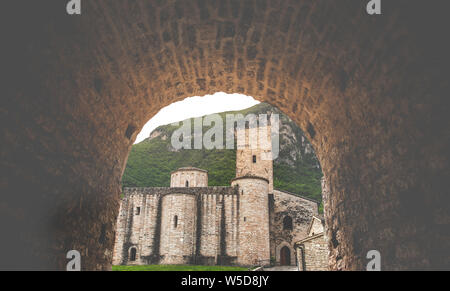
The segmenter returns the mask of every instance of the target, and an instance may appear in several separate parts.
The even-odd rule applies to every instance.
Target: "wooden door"
[[[281,249],[280,254],[280,265],[285,266],[287,266],[291,264],[291,260],[290,249],[286,246],[285,246]]]

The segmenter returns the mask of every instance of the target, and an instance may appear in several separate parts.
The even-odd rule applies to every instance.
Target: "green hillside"
[[[208,170],[209,180],[209,186],[225,186],[230,185],[230,180],[235,177],[235,150],[203,150],[175,150],[171,145],[171,135],[178,128],[171,125],[165,125],[154,130],[149,138],[133,146],[129,156],[128,161],[123,177],[122,183],[124,187],[168,187],[170,183],[170,172],[178,168],[189,166],[196,167]],[[296,193],[321,201],[321,191],[320,180],[322,176],[321,169],[310,144],[303,135],[302,131],[286,116],[276,109],[265,102],[244,110],[235,112],[244,114],[276,113],[280,114],[280,155],[274,162],[274,187],[278,189]],[[223,117],[230,112],[219,114]],[[203,131],[207,132],[208,128],[204,127]]]

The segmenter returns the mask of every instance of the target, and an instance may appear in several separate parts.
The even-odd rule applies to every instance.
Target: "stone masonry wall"
[[[162,205],[161,238],[160,251],[161,249],[161,260],[161,264],[185,264],[190,263],[195,253],[196,224],[196,195],[178,193],[180,194],[171,194],[163,196]]]
[[[306,271],[324,271],[328,270],[328,257],[329,249],[328,251],[327,243],[322,232],[321,234],[314,236],[310,239],[302,243],[302,248],[297,248],[297,256],[299,259],[299,265],[301,270]],[[302,259],[304,261],[302,264]]]
[[[234,263],[237,256],[238,244],[238,222],[239,196],[231,194],[206,194],[200,196],[201,218],[198,231],[199,243],[196,261],[199,263],[206,264],[215,264],[219,263],[226,264],[230,264]]]
[[[160,194],[156,194],[146,195],[136,190],[131,191],[125,190],[125,194],[122,200],[119,213],[117,220],[116,237],[113,258],[113,264],[116,265],[127,263],[140,264],[146,264],[154,252],[154,244],[159,242],[155,238],[155,234],[157,227],[158,207],[158,203],[160,199]],[[129,251],[132,246],[137,247],[136,261],[129,263]],[[136,214],[138,206],[140,213]]]
[[[119,265],[123,263],[123,250],[125,238],[125,234],[127,229],[127,225],[128,201],[129,201],[125,196],[121,201],[118,215],[116,224],[115,239],[114,247],[113,252],[113,258],[112,265]]]
[[[268,190],[269,185],[268,181],[262,178],[254,177],[243,177],[232,180],[232,186],[239,185],[239,224],[238,222],[239,237],[238,264],[243,265],[268,264],[270,260],[269,231]]]
[[[181,187],[177,188],[157,187],[150,188],[125,188],[117,223],[113,260],[113,265],[124,264],[178,263],[185,263],[195,260],[203,264],[216,264],[219,259],[228,264],[234,263],[237,256],[239,203],[238,188],[226,187]],[[179,232],[166,231],[172,227],[174,215],[178,215]],[[137,249],[136,258],[133,262],[129,261],[129,253],[132,246]],[[178,246],[175,237],[183,238],[184,244]],[[162,197],[173,197],[170,202]],[[137,215],[137,207],[141,209]],[[184,199],[188,196],[194,199]]]
[[[237,133],[238,139],[240,135],[245,136],[245,143],[236,149],[236,177],[240,177],[248,175],[253,175],[265,178],[269,181],[269,193],[272,193],[273,189],[273,162],[272,158],[270,126],[267,126],[259,128],[253,128],[242,130],[238,130]],[[260,133],[267,133],[267,136],[261,138],[269,144],[260,143]],[[256,159],[256,162],[253,162],[253,155]],[[250,141],[254,142],[255,144],[250,143]]]
[[[239,219],[239,194],[235,195],[228,195],[224,196],[225,206],[223,213],[225,217],[222,222],[225,224],[225,230],[222,234],[224,237],[225,246],[223,246],[223,252],[219,255],[234,258],[238,256],[239,231],[238,233]]]
[[[216,261],[216,257],[219,251],[220,244],[219,240],[220,228],[220,217],[222,204],[221,197],[218,195],[211,194],[213,195],[202,195],[201,200],[201,229],[199,229],[200,235],[200,242],[199,251],[198,255],[203,256],[211,259],[206,263],[211,263]]]
[[[188,187],[208,187],[208,176],[207,172],[199,169],[189,168],[191,169],[180,169],[171,173],[171,182],[170,187],[186,187],[186,181],[188,181]]]

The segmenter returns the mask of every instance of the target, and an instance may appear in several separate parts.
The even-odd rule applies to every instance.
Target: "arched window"
[[[176,214],[174,217],[174,228],[177,228],[178,224],[178,217]]]
[[[189,181],[186,181],[185,184],[186,187],[189,187]]]
[[[283,230],[292,230],[293,228],[292,218],[290,216],[286,216],[283,220]]]
[[[136,261],[136,248],[134,247],[133,246],[130,250],[130,259],[128,260],[132,261]]]

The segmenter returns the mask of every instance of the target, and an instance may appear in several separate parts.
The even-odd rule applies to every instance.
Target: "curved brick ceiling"
[[[140,128],[163,107],[189,96],[210,94],[219,91],[245,94],[277,106],[305,130],[319,158],[331,192],[326,202],[331,269],[365,269],[367,250],[380,249],[384,269],[427,269],[449,267],[449,230],[448,165],[449,124],[445,102],[449,95],[447,46],[441,41],[449,26],[444,15],[429,14],[447,10],[403,1],[383,1],[384,16],[369,17],[365,12],[365,1],[264,1],[83,1],[83,15],[67,16],[60,1],[2,4],[8,13],[2,26],[2,46],[3,94],[0,111],[2,126],[0,223],[2,234],[0,253],[2,268],[65,269],[67,250],[81,250],[83,269],[109,269],[111,261],[115,219],[118,209],[121,177],[128,153]]]

